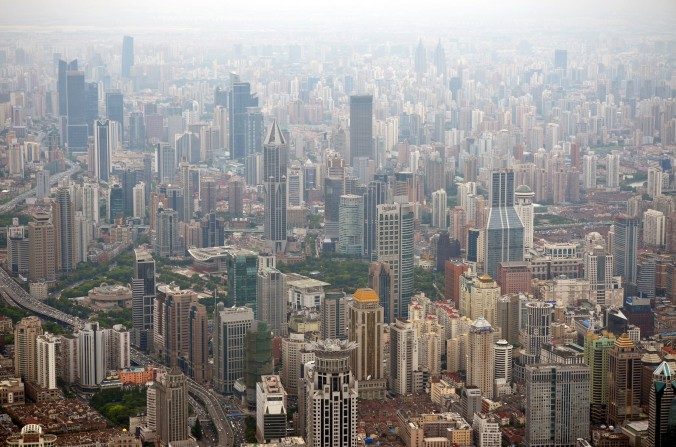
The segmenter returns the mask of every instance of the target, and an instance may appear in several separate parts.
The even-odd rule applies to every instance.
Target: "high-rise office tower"
[[[183,206],[181,210],[177,210],[182,221],[184,222],[188,222],[193,218],[193,214],[195,210],[195,201],[197,193],[199,189],[199,170],[194,166],[184,161],[179,164],[179,177],[183,194]]]
[[[264,236],[272,253],[284,252],[286,244],[286,224],[287,218],[286,214],[287,200],[287,183],[286,179],[288,150],[285,139],[276,121],[273,122],[266,134],[263,147],[264,155],[264,175],[263,182],[264,186],[265,202]]]
[[[256,438],[259,443],[273,442],[287,436],[287,394],[278,375],[262,375],[256,385],[255,393],[256,395]]]
[[[390,327],[390,336],[389,377],[390,383],[389,387],[395,394],[404,395],[412,394],[415,389],[415,380],[414,375],[418,368],[418,341],[416,337],[416,332],[411,322],[397,319]]]
[[[647,184],[647,194],[652,198],[654,198],[662,195],[663,185],[663,178],[664,174],[662,170],[658,167],[651,167],[648,169]]]
[[[68,272],[74,270],[77,264],[77,241],[75,235],[75,225],[74,206],[69,189],[65,187],[58,189],[56,201],[53,205],[56,209],[54,216],[58,218],[58,223],[57,225],[59,234],[57,239],[59,244],[58,251],[60,254],[60,262],[61,270]]]
[[[7,244],[7,265],[10,272],[19,273],[25,276],[29,270],[29,241],[26,230],[26,227],[19,225],[19,218],[13,218],[12,225],[7,228],[7,234],[6,238]]]
[[[497,325],[497,302],[501,295],[500,287],[492,278],[485,274],[479,277],[473,274],[461,275],[459,282],[460,303],[459,308],[461,315],[466,316],[473,321],[481,317],[485,318],[491,325]]]
[[[676,397],[676,391],[675,374],[671,366],[668,362],[664,361],[654,370],[649,395],[649,419],[648,432],[646,443],[647,447],[664,447],[673,446],[676,439],[676,408],[674,404]]]
[[[584,268],[585,278],[589,281],[595,304],[606,306],[611,304],[609,301],[611,290],[613,286],[613,256],[610,254],[606,254],[605,248],[601,245],[597,245],[590,251],[584,254]]]
[[[344,292],[337,290],[332,291],[327,291],[321,304],[321,339],[344,339],[347,337],[346,330],[346,322],[348,299]]]
[[[567,68],[567,50],[563,49],[556,49],[554,53],[554,68],[566,70]]]
[[[37,382],[38,378],[37,359],[37,338],[43,334],[41,322],[39,318],[34,316],[30,316],[24,318],[17,323],[14,328],[14,368],[16,376],[21,377],[24,381]]]
[[[118,90],[115,90],[106,92],[105,100],[106,112],[106,117],[107,119],[118,123],[117,130],[118,128],[118,135],[116,135],[116,141],[122,141],[124,134],[124,106],[122,93]]]
[[[384,398],[386,390],[385,372],[383,307],[379,304],[379,297],[373,289],[362,288],[356,290],[353,296],[353,301],[348,304],[347,332],[348,340],[356,343],[357,347],[352,353],[350,359],[351,370],[359,384],[360,397],[370,399],[380,399]]]
[[[432,193],[432,227],[442,229],[447,229],[447,194],[445,190],[441,189]]]
[[[521,220],[524,227],[524,254],[527,254],[533,247],[534,225],[534,201],[535,193],[526,185],[519,185],[515,191],[515,209]]]
[[[265,131],[263,115],[259,107],[247,107],[245,115],[245,149],[244,153],[245,157],[255,153],[260,153],[263,148],[263,138]]]
[[[213,341],[214,363],[214,388],[221,393],[232,393],[235,381],[244,376],[244,339],[246,332],[251,326],[254,320],[254,315],[252,309],[245,307],[224,308],[223,303],[218,303],[214,315],[214,332]]]
[[[615,189],[619,188],[619,183],[620,155],[617,153],[611,153],[606,156],[606,189]]]
[[[494,340],[494,331],[489,322],[485,318],[480,317],[470,325],[467,349],[467,384],[471,386],[477,386],[481,391],[482,395],[487,397],[492,398],[494,394],[494,384],[495,352],[493,348]]]
[[[446,56],[445,51],[440,38],[435,49],[434,58],[434,62],[437,76],[446,76]]]
[[[592,154],[587,154],[583,156],[583,185],[586,190],[597,188],[597,159],[596,155]]]
[[[30,282],[52,282],[56,280],[56,270],[57,266],[60,261],[60,255],[58,251],[56,230],[49,214],[42,212],[38,212],[33,215],[33,220],[28,224],[29,254],[29,272],[28,277]]]
[[[68,112],[68,96],[67,92],[68,90],[67,75],[68,71],[76,71],[78,68],[77,58],[68,63],[62,60],[58,60],[58,77],[57,81],[58,103],[58,112],[59,116],[67,116]]]
[[[158,209],[156,219],[157,231],[156,231],[154,252],[156,256],[163,257],[170,257],[182,254],[182,246],[179,237],[179,230],[178,213],[174,210],[170,208],[165,208],[161,203]]]
[[[420,77],[424,75],[427,70],[427,57],[426,50],[423,44],[421,39],[420,39],[415,51],[414,60],[414,66],[416,74]]]
[[[176,368],[172,368],[163,375],[155,385],[156,391],[156,432],[160,446],[166,446],[174,442],[188,440],[189,436],[188,415],[188,386],[185,375]]]
[[[161,184],[171,184],[175,182],[177,165],[176,164],[176,151],[173,145],[166,143],[157,143],[157,157],[158,163],[157,167],[158,177],[158,182]]]
[[[609,354],[608,383],[608,422],[616,426],[621,426],[625,420],[637,420],[641,411],[640,405],[641,393],[642,354],[625,333],[616,339],[614,345]]]
[[[312,377],[307,394],[306,406],[307,424],[307,441],[309,447],[355,447],[357,443],[357,403],[358,393],[357,384],[352,373],[349,360],[351,353],[356,347],[355,343],[347,341],[329,340],[313,342],[312,348],[315,352],[315,359]]]
[[[70,70],[67,73],[67,117],[68,121],[67,134],[68,147],[70,151],[81,152],[87,150],[88,128],[86,120],[85,91],[84,71]]]
[[[524,226],[516,210],[514,200],[514,172],[510,169],[491,172],[490,197],[490,206],[485,235],[485,260],[484,271],[492,277],[497,277],[499,263],[507,261],[522,261],[524,253]]]
[[[257,284],[258,262],[258,254],[250,250],[234,248],[227,249],[226,260],[226,266],[228,277],[228,295],[237,307],[247,305],[255,307],[257,300]]]
[[[377,224],[377,206],[386,202],[387,196],[387,184],[381,179],[376,179],[369,182],[364,197],[364,254],[368,260],[374,260],[377,256],[376,244],[377,238],[376,228]]]
[[[350,159],[353,164],[356,157],[365,157],[372,160],[374,159],[372,122],[373,122],[373,95],[356,95],[350,97]]]
[[[155,352],[162,357],[166,364],[172,367],[176,366],[183,367],[184,373],[191,375],[184,363],[189,356],[192,346],[191,340],[192,336],[190,325],[190,314],[192,305],[197,302],[197,295],[192,290],[182,290],[176,286],[162,284],[157,289],[157,297],[155,301],[155,311],[162,324],[155,327],[155,332],[161,336],[162,344],[154,347]]]
[[[339,237],[339,220],[340,198],[344,193],[345,180],[342,171],[339,175],[333,174],[330,169],[328,174],[324,179],[324,204],[325,211],[324,215],[325,227],[325,237],[331,239],[335,239]]]
[[[154,298],[156,293],[155,286],[155,262],[150,253],[141,249],[135,249],[134,277],[132,280],[132,308],[133,338],[135,346],[144,351],[150,351],[152,347],[153,315]]]
[[[506,384],[510,384],[512,380],[512,372],[513,346],[506,340],[502,339],[495,342],[493,347],[494,351],[495,366],[494,367],[494,376],[496,383],[501,380],[504,380]],[[497,386],[496,388],[496,395],[497,393]]]
[[[339,238],[336,252],[356,256],[362,256],[363,252],[363,244],[364,238],[363,234],[364,228],[364,205],[363,196],[350,194],[348,195],[342,195],[340,199],[339,212]]]
[[[311,350],[307,349],[307,345],[304,333],[290,332],[288,338],[282,338],[282,370],[281,379],[287,391],[290,395],[297,395],[299,392],[299,375],[302,365],[308,362],[314,361],[315,357],[315,353]]]
[[[246,155],[247,129],[247,110],[251,107],[258,107],[258,99],[256,95],[251,93],[251,88],[249,83],[243,82],[235,82],[232,87],[229,93],[229,146],[231,158],[238,160],[244,159]]]
[[[44,169],[36,172],[36,199],[43,199],[49,196],[50,190],[50,174],[48,170]]]
[[[389,266],[391,278],[391,286],[390,291],[392,295],[389,322],[397,318],[406,319],[408,315],[408,308],[413,292],[413,275],[414,257],[413,250],[414,216],[412,204],[393,203],[395,204],[382,204],[377,206],[378,216],[376,233],[377,237],[377,249],[378,261],[385,263]]]
[[[244,362],[243,373],[244,383],[246,387],[246,400],[249,410],[256,410],[256,385],[262,376],[273,374],[272,341],[273,336],[267,323],[259,321],[254,321],[246,332],[244,340]]]
[[[106,347],[107,341],[105,332],[100,326],[98,322],[86,322],[84,328],[78,332],[78,350],[79,372],[80,384],[83,388],[92,389],[97,388],[100,383],[105,379],[107,371]]]
[[[554,307],[552,303],[539,301],[528,301],[525,305],[525,309],[523,309],[522,318],[526,317],[520,335],[521,344],[524,348],[525,354],[533,361],[537,361],[540,356],[540,351],[543,344],[551,342],[551,325],[553,318]]]
[[[131,69],[134,64],[134,41],[133,37],[124,35],[122,45],[121,68],[121,74],[123,78],[129,78],[131,74]]]
[[[589,331],[584,338],[584,354],[585,362],[589,368],[590,382],[590,400],[592,421],[596,423],[604,423],[606,420],[608,400],[608,383],[609,361],[609,354],[615,343],[615,336],[611,333],[600,334]]]
[[[144,182],[138,182],[132,189],[133,200],[132,201],[133,208],[132,213],[133,217],[141,219],[141,221],[145,221],[146,211],[145,194],[146,186]]]
[[[91,136],[94,123],[99,116],[99,106],[98,83],[94,82],[85,84],[85,121],[89,131]]]
[[[113,184],[109,189],[108,200],[108,219],[109,223],[114,223],[120,219],[124,219],[125,215],[125,192],[121,185],[117,184]]]
[[[85,181],[82,188],[82,211],[85,219],[91,222],[98,223],[100,219],[99,198],[99,186],[97,182]]]
[[[287,324],[287,298],[284,292],[284,276],[278,269],[267,267],[260,267],[257,272],[256,301],[256,319],[267,322],[271,330],[275,336],[284,336],[288,333]]]
[[[189,305],[188,316],[188,323],[189,345],[187,352],[179,360],[184,371],[187,375],[199,383],[210,383],[211,379],[211,371],[209,363],[209,338],[208,319],[206,307],[202,304],[194,301]]]
[[[579,438],[585,439],[589,437],[589,388],[590,380],[588,367],[580,364],[563,365],[551,364],[526,365],[525,372],[526,394],[525,404],[526,410],[526,426],[525,440],[526,446],[563,446],[574,447]]]
[[[622,277],[625,288],[636,284],[637,280],[637,262],[638,253],[637,249],[638,243],[639,220],[626,217],[618,218],[618,220],[615,225],[613,248],[613,274]]]
[[[94,145],[93,170],[95,179],[104,182],[108,182],[111,170],[112,149],[112,141],[114,140],[113,129],[110,120],[97,120],[94,125]]]
[[[241,217],[243,213],[243,198],[245,189],[245,185],[243,181],[239,179],[234,179],[236,180],[231,180],[228,184],[228,209],[230,217]]]

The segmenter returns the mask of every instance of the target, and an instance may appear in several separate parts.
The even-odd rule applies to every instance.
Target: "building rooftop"
[[[377,294],[373,289],[369,288],[359,288],[354,292],[353,296],[355,301],[362,302],[378,302],[379,298]]]

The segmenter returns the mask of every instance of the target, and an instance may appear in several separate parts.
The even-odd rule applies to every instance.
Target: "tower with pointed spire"
[[[655,370],[653,374],[653,381],[650,390],[648,437],[646,444],[649,447],[662,447],[673,446],[676,441],[676,375],[673,370],[673,366],[664,360]]]
[[[286,245],[287,197],[287,145],[284,137],[275,119],[266,133],[264,145],[263,159],[264,163],[263,170],[264,177],[263,182],[265,198],[264,236],[272,253],[283,253]]]

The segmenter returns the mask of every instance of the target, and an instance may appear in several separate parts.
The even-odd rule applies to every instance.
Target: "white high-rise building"
[[[138,218],[145,219],[146,214],[145,191],[145,182],[140,182],[133,187],[133,193],[132,191],[133,199],[133,217]]]
[[[81,386],[85,388],[95,388],[104,380],[106,372],[106,360],[107,343],[105,331],[100,327],[98,322],[87,322],[82,330],[78,333],[78,344],[79,376]]]
[[[111,329],[105,329],[107,341],[107,362],[106,369],[113,370],[118,370],[128,368],[130,367],[130,342],[131,340],[130,333],[122,324],[117,324]]]
[[[526,185],[519,185],[515,191],[515,208],[524,226],[524,256],[534,247],[534,205],[533,203],[535,195],[531,188]]]
[[[523,328],[520,333],[520,342],[524,349],[524,354],[534,359],[539,359],[541,348],[543,344],[551,342],[551,325],[554,311],[552,303],[537,301],[528,301],[525,305],[522,316],[526,320],[522,324]]]
[[[619,178],[620,162],[620,158],[619,154],[615,153],[607,154],[606,161],[606,189],[615,189],[619,188]]]
[[[651,167],[648,169],[647,182],[647,194],[652,198],[654,198],[662,195],[663,181],[663,171],[658,167]]]
[[[643,217],[643,240],[644,244],[659,247],[666,245],[666,218],[663,212],[652,209],[645,211]]]
[[[467,212],[469,197],[477,194],[476,182],[464,182],[458,184],[458,195],[459,203],[458,201],[459,206],[463,208]]]
[[[284,291],[284,274],[275,268],[267,267],[260,267],[260,263],[257,275],[256,302],[256,316],[258,320],[267,322],[272,332],[278,336],[284,336],[288,333],[287,324],[287,301]]]
[[[584,267],[585,279],[589,281],[592,296],[590,297],[592,302],[599,305],[606,306],[610,304],[607,300],[610,296],[613,285],[613,256],[606,253],[605,248],[601,245],[597,245],[584,254]]]
[[[498,418],[494,415],[487,415],[483,413],[475,413],[472,424],[474,439],[474,444],[477,447],[501,447],[502,434],[500,430],[500,423]]]
[[[468,386],[477,386],[481,391],[482,396],[489,397],[493,397],[494,391],[494,384],[495,352],[493,347],[494,341],[494,331],[489,322],[484,317],[479,317],[470,327],[467,344],[467,378],[466,382]]]
[[[440,189],[432,193],[432,227],[442,229],[447,229],[447,195],[446,190]]]
[[[311,348],[315,353],[315,359],[314,366],[308,378],[308,387],[306,399],[306,412],[307,442],[309,447],[354,447],[358,445],[357,434],[357,404],[358,392],[357,383],[352,374],[349,361],[351,353],[357,347],[354,342],[329,339],[311,343]]]
[[[281,379],[288,394],[295,395],[299,392],[299,372],[304,364],[315,360],[315,353],[307,349],[307,345],[304,334],[291,332],[288,338],[282,338],[282,374]]]
[[[390,388],[394,393],[402,395],[412,394],[414,391],[414,373],[419,370],[418,345],[418,341],[416,338],[416,332],[411,322],[406,321],[396,320],[394,324],[390,326],[390,366],[389,370]]]
[[[360,195],[343,195],[340,197],[339,212],[339,237],[337,247],[337,253],[359,256],[363,255],[364,227],[364,198]]]
[[[587,154],[583,156],[583,185],[585,189],[595,189],[597,185],[597,159],[596,155],[592,154]]]
[[[82,190],[82,211],[86,219],[93,222],[98,223],[100,218],[99,199],[99,186],[97,182],[86,181],[83,185]]]
[[[41,387],[47,389],[57,389],[56,376],[56,346],[59,342],[60,338],[49,333],[37,336],[36,342],[37,362],[37,384]]]
[[[506,340],[502,339],[495,342],[494,347],[495,364],[494,371],[494,376],[496,381],[504,379],[508,385],[512,380],[512,370],[513,346]]]
[[[254,318],[253,310],[248,307],[225,308],[222,303],[219,303],[214,314],[215,319],[214,324],[213,350],[214,354],[214,383],[216,390],[222,393],[232,393],[235,381],[244,376],[244,340],[246,332],[252,325]]]

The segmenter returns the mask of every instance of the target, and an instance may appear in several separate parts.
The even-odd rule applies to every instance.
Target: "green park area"
[[[90,402],[91,406],[101,413],[112,423],[116,426],[124,427],[129,425],[129,417],[137,416],[144,413],[146,406],[146,387],[130,387],[122,389],[104,389],[100,390],[93,395]]]

